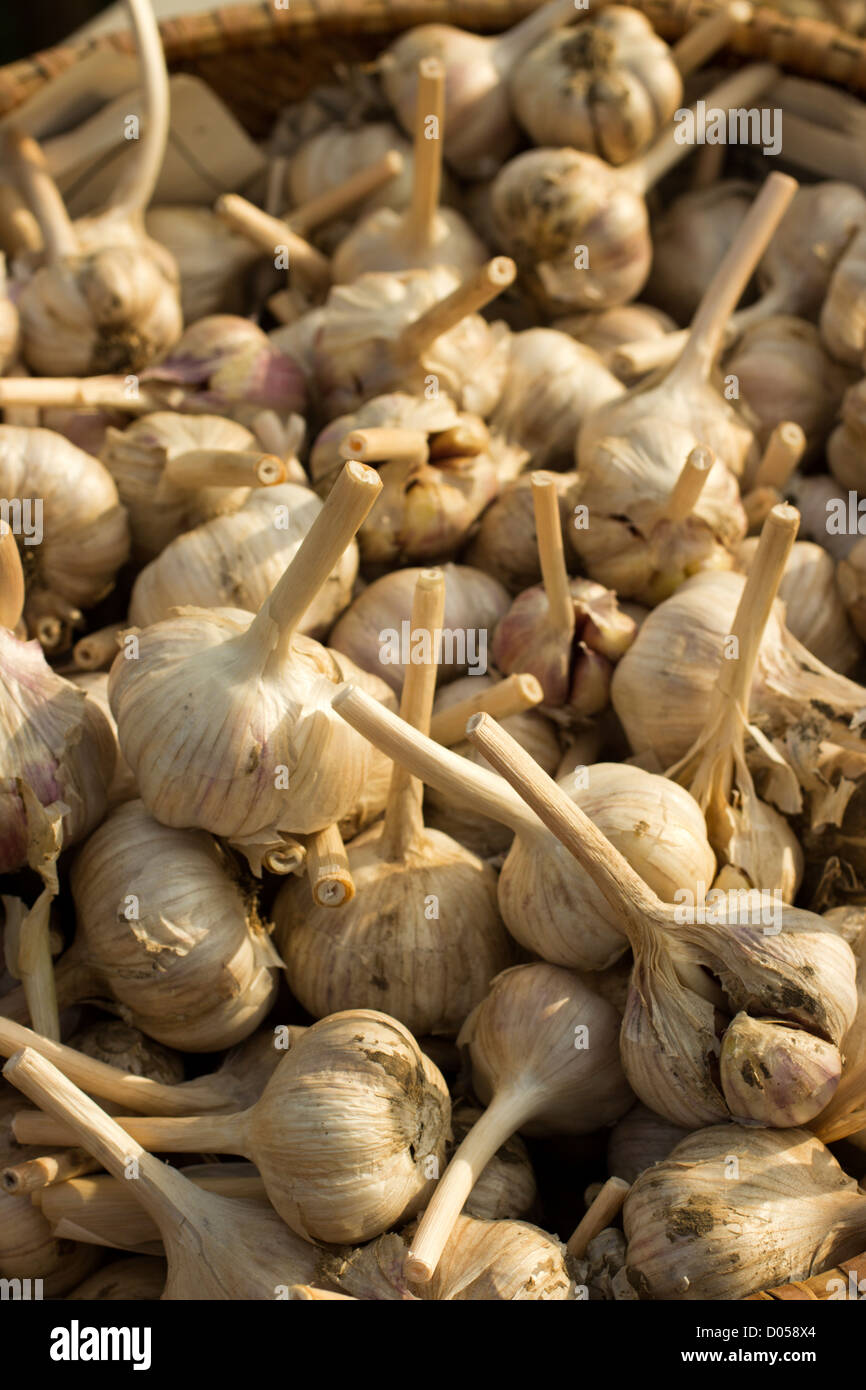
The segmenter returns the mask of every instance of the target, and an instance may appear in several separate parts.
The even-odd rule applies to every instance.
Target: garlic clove
[[[739,1013],[725,1030],[719,1061],[722,1088],[732,1117],[737,1123],[786,1128],[804,1125],[819,1115],[832,1098],[841,1077],[842,1059],[837,1046],[800,1029]]]

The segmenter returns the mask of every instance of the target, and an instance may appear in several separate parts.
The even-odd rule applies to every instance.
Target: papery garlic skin
[[[42,506],[42,535],[39,544],[23,544],[23,554],[31,556],[27,587],[57,593],[71,603],[87,607],[96,603],[112,589],[116,573],[129,555],[129,522],[111,474],[100,462],[52,430],[2,425],[0,429],[0,494],[8,499],[40,499]]]
[[[312,639],[297,634],[292,638],[290,659],[280,658],[276,623],[259,624],[252,645],[241,640],[253,621],[252,614],[236,609],[190,610],[138,633],[138,658],[119,655],[109,675],[109,693],[122,751],[136,777],[144,804],[164,825],[197,826],[240,843],[279,844],[279,833],[311,834],[351,815],[386,760],[331,710],[330,702],[336,685],[351,677],[351,663],[337,659]],[[203,748],[199,725],[190,723],[190,707],[210,716],[212,737]],[[319,772],[324,761],[341,772],[324,783]],[[155,741],[161,746],[160,758],[151,756]]]
[[[670,50],[641,12],[615,4],[572,30],[557,30],[532,49],[510,75],[509,92],[515,115],[536,146],[568,146],[589,152],[617,166],[638,154],[650,143],[682,103],[683,82]]]
[[[428,1174],[441,1171],[450,1130],[450,1101],[444,1079],[402,1024],[375,1010],[334,1014],[311,1027],[288,1052],[265,1089],[250,1124],[250,1146],[256,1150],[258,1166],[279,1213],[293,1231],[307,1239],[341,1244],[365,1241],[417,1213],[431,1195],[436,1180]]]
[[[355,217],[379,207],[401,210],[409,205],[412,188],[412,146],[395,124],[385,121],[369,121],[350,127],[336,123],[307,138],[290,157],[287,174],[289,190],[293,207],[308,202],[342,183],[359,169],[371,165],[393,149],[403,156],[402,170],[374,193],[369,195],[355,210]]]
[[[38,870],[61,847],[75,844],[102,818],[114,769],[116,746],[108,721],[96,705],[48,666],[38,642],[20,642],[8,629],[0,628],[0,726],[3,736],[0,740],[0,873],[13,872],[29,864]]]
[[[866,487],[866,466],[863,461],[866,450],[866,379],[848,388],[842,401],[841,420],[831,435],[827,446],[827,461],[830,472],[841,488],[862,492]]]
[[[84,691],[89,700],[96,704],[108,723],[115,743],[115,758],[114,769],[107,793],[108,808],[112,808],[122,802],[138,798],[138,792],[133,775],[121,754],[117,740],[116,724],[108,700],[108,672],[77,671],[70,674],[69,679],[73,685]]]
[[[405,215],[384,206],[358,221],[336,249],[332,261],[334,283],[348,283],[369,272],[427,268],[443,265],[464,277],[484,263],[490,252],[459,212],[447,207],[437,209],[432,222],[432,233],[426,245],[414,245],[408,239]]]
[[[17,356],[20,348],[20,318],[17,307],[7,293],[6,264],[5,258],[0,251],[0,374],[4,374]]]
[[[794,1028],[739,1013],[726,1029],[719,1060],[722,1088],[733,1119],[738,1123],[787,1128],[806,1124],[820,1114],[831,1099],[838,1085],[842,1069],[842,1059],[837,1047],[823,1039]]]
[[[500,400],[490,417],[490,427],[529,452],[533,468],[562,468],[571,466],[576,436],[585,418],[594,411],[621,394],[621,384],[589,348],[550,328],[536,328],[513,334],[509,341],[509,362]]]
[[[410,623],[413,592],[420,570],[415,567],[390,572],[370,584],[358,597],[333,628],[329,640],[335,651],[346,655],[359,667],[381,678],[397,693],[402,687],[404,670],[410,655],[400,640],[404,623]],[[451,641],[443,644],[439,664],[439,683],[445,683],[470,671],[477,674],[486,673],[491,632],[510,604],[507,591],[494,579],[470,566],[447,564],[442,567],[446,582],[443,631],[451,634]]]
[[[70,1038],[69,1045],[85,1055],[120,1069],[134,1076],[145,1076],[167,1085],[178,1084],[184,1082],[184,1062],[180,1054],[148,1037],[140,1030],[118,1019],[109,1019],[90,1024]]]
[[[626,1201],[623,1216],[628,1245],[628,1280],[640,1297],[661,1300],[740,1300],[758,1290],[809,1277],[862,1250],[866,1220],[866,1202],[826,1148],[805,1130],[754,1130],[724,1124],[689,1136],[663,1161],[639,1176]]]
[[[843,562],[838,575],[832,559],[821,545],[807,541],[796,541],[791,550],[779,588],[779,596],[785,605],[785,618],[788,631],[823,663],[844,674],[850,673],[862,654],[862,646],[852,630],[843,602],[842,577]],[[758,538],[752,537],[742,542],[737,551],[738,568],[747,573],[757,548]]]
[[[861,366],[866,339],[866,231],[861,227],[837,263],[821,310],[820,323],[821,336],[830,351],[837,360],[853,366]]]
[[[559,783],[663,901],[675,901],[674,895],[685,886],[713,881],[716,859],[707,839],[705,822],[697,802],[683,788],[665,778],[625,764],[598,763],[560,779]],[[499,878],[499,906],[510,933],[523,945],[557,965],[597,971],[612,965],[628,948],[619,916],[568,852],[551,835],[536,842],[522,836],[515,839]]]
[[[621,1068],[617,1038],[619,1016],[610,1004],[583,984],[577,975],[540,961],[505,971],[492,981],[486,998],[471,1012],[458,1036],[458,1044],[468,1048],[472,1066],[473,1089],[481,1102],[488,1106],[497,1092],[534,1090],[534,1117],[520,1126],[523,1135],[586,1134],[619,1118],[631,1104],[632,1094]],[[577,1027],[588,1029],[587,1066],[580,1066]]]
[[[589,310],[627,302],[639,293],[648,275],[652,256],[647,213],[643,198],[603,161],[571,149],[533,149],[510,160],[496,177],[491,194],[495,222],[503,249],[516,260],[528,289],[546,312],[559,315],[579,310]],[[588,247],[587,265],[576,272],[575,247]]]
[[[608,1169],[611,1176],[619,1177],[631,1184],[646,1169],[666,1158],[674,1147],[689,1134],[687,1130],[666,1120],[639,1102],[614,1125],[611,1131],[607,1149]]]
[[[164,476],[165,462],[189,451],[204,449],[243,451],[260,448],[251,432],[235,421],[211,414],[187,415],[172,411],[155,411],[136,420],[122,430],[108,428],[101,459],[115,483],[130,520],[134,552],[139,561],[151,559],[182,532],[212,516],[235,511],[250,497],[249,487],[182,488]]]
[[[307,488],[288,483],[249,492],[243,504],[230,514],[216,516],[179,535],[140,571],[133,588],[129,612],[129,623],[144,627],[169,617],[175,607],[189,605],[200,607],[240,607],[255,613],[269,595],[322,508],[321,500]],[[321,639],[349,603],[359,564],[357,544],[351,543],[298,626],[300,632]]]
[[[513,962],[514,955],[497,910],[495,873],[439,830],[426,829],[396,863],[384,857],[384,826],[380,823],[360,834],[348,848],[349,866],[356,892],[351,901],[336,908],[315,906],[307,878],[285,881],[274,905],[275,942],[284,961],[291,992],[315,1018],[343,1010],[377,1005],[416,1034],[455,1034],[472,1008],[484,997],[490,978]]]
[[[677,327],[670,315],[649,304],[630,303],[601,310],[566,316],[554,321],[551,327],[574,338],[593,350],[607,367],[617,375],[621,374],[614,360],[618,348],[636,341],[662,338]]]
[[[219,313],[241,313],[244,308],[244,278],[247,271],[261,256],[261,252],[245,237],[234,231],[208,207],[192,205],[155,205],[145,213],[145,225],[149,236],[166,248],[177,264],[180,280],[180,296],[183,321],[191,324],[208,315]]]
[[[531,475],[525,473],[508,483],[482,515],[479,526],[465,553],[465,559],[474,566],[496,579],[515,595],[541,582],[541,572],[535,523]],[[560,519],[564,542],[568,542],[573,514],[567,504],[568,492],[577,480],[574,472],[557,472],[550,474],[559,500]]]
[[[153,819],[139,800],[119,806],[88,840],[73,864],[71,886],[85,959],[121,1006],[123,1016],[151,1038],[184,1051],[207,1052],[231,1046],[252,1034],[267,1014],[276,995],[276,959],[252,903],[246,901],[219,846],[202,831],[169,829]],[[125,915],[131,906],[138,916]]]
[[[393,427],[424,432],[432,445],[437,435],[465,424],[482,434],[487,432],[479,418],[459,411],[452,400],[442,391],[431,399],[401,391],[395,391],[370,398],[359,405],[358,409],[334,418],[317,435],[310,450],[309,469],[312,485],[321,496],[326,496],[346,462],[340,450],[341,443],[350,432],[380,427]]]

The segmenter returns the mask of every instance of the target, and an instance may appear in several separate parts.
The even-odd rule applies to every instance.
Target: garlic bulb
[[[786,485],[786,494],[801,513],[801,535],[822,545],[837,563],[846,558],[856,543],[857,538],[852,527],[835,525],[828,531],[828,518],[847,517],[850,499],[828,474],[805,475],[795,474]],[[831,436],[830,446],[831,450],[834,436]]]
[[[841,488],[859,492],[866,490],[866,471],[863,460],[866,443],[866,378],[846,389],[841,406],[841,420],[831,435],[827,447],[827,463],[831,474]],[[830,529],[825,516],[825,531]]]
[[[688,787],[705,812],[710,841],[723,867],[717,883],[719,887],[756,889],[781,895],[785,902],[793,902],[802,876],[803,858],[796,838],[782,815],[759,799],[746,761],[745,736],[749,731],[749,697],[762,638],[796,534],[799,517],[793,508],[779,505],[769,513],[739,601],[722,662],[703,731],[689,750],[667,773]]]
[[[332,688],[352,675],[352,664],[298,632],[298,625],[373,504],[381,486],[377,474],[359,464],[349,463],[280,580],[254,617],[239,609],[189,609],[136,634],[136,656],[128,660],[128,649],[119,655],[110,673],[109,692],[121,749],[135,775],[145,806],[166,825],[199,827],[228,838],[259,867],[262,855],[282,847],[282,835],[315,833],[353,813],[381,772],[382,758],[330,711]]]
[[[627,933],[634,952],[633,976],[620,1033],[621,1061],[638,1098],[676,1124],[695,1127],[724,1118],[729,1113],[715,1079],[715,1054],[729,1018],[747,1007],[767,1018],[796,1023],[819,1037],[839,1045],[856,1012],[855,961],[849,947],[820,917],[774,902],[769,922],[763,902],[759,911],[735,893],[718,893],[713,899],[677,894],[678,908],[662,903],[588,818],[486,714],[471,719],[466,733],[581,864],[614,911],[619,907],[621,930]]]
[[[76,944],[63,956],[55,972],[61,1003],[97,996],[118,1002],[122,1018],[159,1042],[188,1051],[207,1052],[231,1046],[251,1034],[266,1015],[275,997],[277,960],[249,893],[245,894],[219,845],[202,831],[170,829],[153,820],[140,801],[131,801],[115,809],[82,849],[73,865],[71,883],[78,924]]]
[[[457,1040],[469,1048],[475,1091],[488,1108],[454,1154],[414,1234],[405,1267],[410,1280],[430,1282],[461,1210],[482,1170],[504,1140],[517,1130],[538,1134],[582,1134],[617,1119],[628,1108],[632,1096],[620,1066],[616,1037],[618,1017],[610,1005],[589,990],[571,973],[544,963],[514,967],[495,978],[485,999],[472,1011]]]
[[[606,307],[635,298],[648,278],[652,254],[645,195],[654,184],[688,153],[690,146],[678,140],[672,125],[643,155],[616,169],[594,155],[569,148],[537,148],[516,156],[497,174],[491,193],[494,218],[503,249],[515,258],[527,288],[543,309],[554,314]],[[766,65],[749,66],[712,90],[695,114],[699,130],[706,118],[706,107],[727,108],[758,98],[773,79],[774,70]]]
[[[552,327],[576,339],[594,351],[608,369],[625,380],[616,359],[617,351],[624,345],[637,340],[655,340],[663,337],[675,328],[674,320],[665,312],[648,304],[635,303],[615,306],[595,312],[591,311],[554,320]]]
[[[100,1021],[90,1025],[71,1037],[69,1045],[89,1057],[135,1076],[147,1077],[162,1085],[177,1085],[184,1081],[184,1063],[180,1054],[149,1038],[140,1030],[118,1019]]]
[[[463,1208],[464,1215],[480,1221],[513,1221],[526,1217],[538,1203],[538,1195],[535,1177],[527,1148],[520,1136],[514,1133],[505,1142],[483,1169]],[[481,1117],[484,1112],[477,1106],[466,1101],[452,1107],[453,1147],[458,1146]],[[459,1224],[455,1229],[455,1237],[459,1239]]]
[[[725,324],[794,193],[796,183],[782,174],[770,175],[715,274],[691,326],[685,351],[664,375],[634,389],[588,418],[577,441],[578,481],[571,500],[583,510],[576,513],[572,542],[591,576],[622,595],[655,604],[697,569],[731,567],[730,551],[745,534],[746,518],[739,502],[733,475],[740,475],[754,443],[752,433],[711,382],[712,365],[721,347]]]
[[[447,135],[444,125],[445,68],[435,56],[427,56],[418,63],[416,107],[413,128],[414,141],[411,200],[404,212],[385,206],[361,218],[336,249],[331,263],[334,280],[348,282],[369,271],[399,271],[446,264],[463,277],[485,261],[487,250],[468,223],[456,210],[439,206],[442,172],[442,148]]]
[[[699,24],[672,50],[657,36],[650,21],[638,10],[615,4],[571,30],[557,30],[538,43],[510,73],[509,92],[515,116],[537,146],[566,146],[590,152],[617,166],[641,152],[667,124],[683,101],[683,76],[694,70],[727,41],[737,22],[752,13],[737,5]]]
[[[358,169],[369,167],[391,151],[396,151],[402,158],[401,170],[393,178],[368,196],[355,210],[357,216],[383,206],[397,210],[408,207],[411,198],[413,174],[413,148],[394,124],[386,121],[368,121],[356,125],[332,124],[305,139],[288,159],[287,176],[288,190],[293,208],[309,203],[345,183]]]
[[[129,612],[129,623],[145,627],[169,617],[176,606],[191,605],[202,608],[236,607],[256,612],[282,575],[322,508],[321,500],[311,491],[290,482],[251,492],[237,511],[215,517],[177,536],[140,572],[133,587]],[[298,632],[321,639],[349,603],[358,568],[358,546],[351,541],[300,620]]]
[[[792,1026],[753,1018],[743,1012],[736,1015],[726,1030],[719,1057],[721,1086],[733,1119],[740,1123],[785,1128],[806,1124],[824,1110],[838,1086],[842,1071],[842,1058],[838,1048],[825,1040]]]
[[[796,812],[805,800],[808,821],[819,838],[806,854],[840,853],[855,866],[863,861],[859,847],[860,785],[864,769],[859,729],[854,720],[866,702],[863,688],[825,666],[791,635],[777,612],[768,619],[758,656],[750,696],[750,717],[760,741],[748,755],[753,772],[767,772],[763,796],[784,811]],[[635,753],[652,749],[664,767],[681,759],[701,731],[743,585],[742,577],[731,573],[696,576],[648,617],[614,675],[611,699]]]
[[[543,688],[545,709],[570,722],[599,713],[608,703],[612,667],[634,639],[635,623],[617,608],[615,596],[598,584],[582,579],[570,580],[565,565],[558,500],[552,474],[533,473],[532,478],[540,561],[544,584],[520,593],[495,630],[492,658],[502,672],[526,671],[536,676]]]
[[[348,723],[429,785],[512,828],[517,833],[499,879],[499,908],[510,934],[529,950],[554,963],[595,971],[605,970],[621,957],[627,946],[618,909],[612,909],[591,878],[535,815],[490,772],[423,738],[356,689],[337,694],[332,703]],[[713,882],[716,861],[707,841],[705,821],[698,805],[684,789],[665,778],[622,764],[597,764],[564,779],[560,790],[580,803],[660,896],[672,902],[677,892],[700,892],[701,883]]]
[[[735,377],[740,404],[761,445],[765,445],[772,430],[780,421],[793,421],[801,426],[807,438],[807,458],[821,451],[837,415],[851,376],[829,356],[814,325],[789,315],[774,315],[759,320],[745,331],[724,358],[723,368],[726,378]]]
[[[18,356],[20,344],[20,318],[17,308],[7,294],[6,262],[4,256],[0,252],[0,375],[4,374]]]
[[[500,397],[507,369],[508,331],[503,323],[488,323],[476,311],[490,302],[514,280],[515,266],[507,257],[496,257],[463,282],[454,272],[442,266],[393,274],[375,271],[363,275],[351,285],[334,285],[328,296],[321,325],[312,345],[315,385],[320,407],[327,419],[356,409],[368,398],[397,388],[419,394],[443,391],[460,407],[486,417]]]
[[[143,213],[151,198],[164,158],[169,126],[168,76],[151,0],[126,0],[141,65],[145,125],[134,156],[128,158],[106,207],[100,214],[71,222],[37,145],[26,137],[17,137],[18,166],[24,192],[39,222],[45,241],[44,262],[33,271],[23,269],[19,297],[24,359],[37,373],[58,376],[110,372],[135,372],[163,354],[177,341],[182,329],[178,268],[170,252],[145,234]]]
[[[683,1140],[668,1157],[638,1178],[624,1206],[624,1224],[628,1241],[627,1278],[640,1297],[656,1299],[736,1300],[763,1288],[806,1277],[860,1251],[866,1235],[866,1201],[826,1148],[805,1130],[749,1130],[727,1125],[708,1128]]]
[[[444,154],[449,164],[462,178],[489,178],[516,146],[519,136],[509,108],[506,77],[546,32],[577,17],[572,0],[551,0],[503,34],[489,38],[445,24],[417,25],[399,36],[379,59],[378,67],[384,89],[403,128],[411,132],[416,109],[418,64],[425,56],[437,57],[444,65],[446,77],[444,120],[446,135]]]
[[[78,671],[70,673],[68,678],[73,685],[84,691],[89,700],[97,705],[109,726],[114,739],[115,751],[114,771],[107,789],[107,801],[110,809],[122,802],[135,799],[138,795],[134,777],[122,756],[117,741],[116,724],[110,708],[108,697],[108,673],[103,671]]]
[[[653,261],[645,292],[647,297],[680,324],[687,324],[693,317],[722,259],[727,253],[755,197],[754,185],[737,180],[725,179],[706,187],[681,194],[667,205],[653,227]],[[631,340],[638,341],[645,335],[634,332]]]
[[[28,595],[45,599],[43,612],[66,620],[70,605],[92,607],[112,589],[116,573],[129,556],[129,534],[126,510],[120,503],[117,488],[103,464],[50,430],[4,425],[0,427],[0,491],[6,499],[19,499],[24,536],[23,551],[28,558]]]
[[[843,576],[847,561],[840,565],[837,579],[833,560],[823,547],[813,542],[797,540],[791,549],[779,587],[779,596],[785,604],[786,623],[791,634],[824,664],[843,674],[849,673],[860,659],[862,648],[853,631],[845,610]],[[748,574],[759,541],[753,536],[742,542],[737,552],[737,566],[743,572]]]
[[[410,1280],[403,1270],[407,1242],[413,1238],[415,1226],[407,1227],[400,1235],[389,1234],[328,1267],[329,1277],[352,1296],[365,1300],[489,1301],[568,1300],[574,1298],[574,1282],[568,1268],[564,1246],[554,1237],[527,1222],[507,1219],[478,1220],[466,1213],[457,1218],[432,1280],[422,1283]]]
[[[315,1017],[376,1003],[418,1035],[456,1033],[468,1013],[483,996],[490,978],[514,958],[496,906],[496,877],[491,869],[445,834],[425,828],[421,809],[423,786],[397,765],[392,776],[384,819],[355,839],[347,848],[348,869],[355,886],[354,897],[335,906],[317,905],[307,879],[286,879],[275,903],[276,941],[294,997]],[[427,639],[427,653],[408,667],[399,710],[404,721],[427,732],[437,671],[435,652],[444,609],[444,578],[440,571],[424,571],[418,576],[411,618],[413,640]]]
[[[621,385],[590,348],[552,329],[538,328],[512,334],[509,343],[508,369],[499,402],[489,417],[490,427],[528,452],[533,467],[558,469],[572,466],[575,439],[584,419],[622,393]]]
[[[406,668],[411,659],[411,643],[401,635],[411,632],[410,615],[414,589],[420,570],[414,568],[392,571],[368,585],[337,622],[329,637],[333,651],[344,654],[363,671],[374,674],[398,693],[401,688]],[[443,646],[439,666],[440,684],[470,673],[481,675],[487,671],[489,639],[494,628],[508,607],[508,594],[496,580],[469,566],[448,564],[442,566],[446,584]]]
[[[492,858],[507,851],[513,839],[512,828],[477,812],[472,806],[429,785],[425,792],[425,821],[428,826],[441,831],[459,841],[466,848],[483,858]],[[502,719],[503,726],[533,757],[550,775],[555,771],[560,757],[559,742],[554,724],[536,710],[527,710]],[[489,675],[465,677],[452,682],[438,692],[434,704],[434,717],[445,712],[461,701],[488,689],[496,689],[497,682]],[[452,745],[453,751],[471,762],[483,765],[483,760],[469,744],[461,740]]]
[[[866,344],[866,234],[861,226],[836,264],[821,311],[820,324],[822,339],[834,357],[852,366],[860,366]]]
[[[37,1205],[32,1204],[29,1195],[13,1196],[0,1187],[0,1279],[42,1279],[44,1297],[62,1298],[94,1269],[101,1259],[98,1247],[55,1238],[48,1222]],[[40,1156],[40,1149],[18,1145],[14,1140],[11,1127],[13,1115],[21,1109],[21,1096],[4,1085],[0,1087],[0,1167]]]
[[[139,561],[154,558],[178,535],[211,516],[235,511],[250,497],[250,487],[267,487],[283,481],[286,467],[276,456],[262,453],[253,434],[233,420],[214,415],[189,415],[159,410],[135,421],[122,430],[108,428],[101,459],[114,481],[129,516],[134,552]]]
[[[241,313],[244,308],[244,281],[247,273],[261,254],[247,239],[231,229],[208,208],[196,205],[156,205],[145,213],[145,226],[148,236],[165,247],[177,264],[180,280],[180,300],[184,322],[193,323],[208,315]]]
[[[534,511],[532,476],[526,472],[507,484],[482,515],[478,529],[465,554],[465,558],[476,567],[497,580],[515,595],[538,584],[542,578]],[[573,514],[567,504],[569,490],[576,480],[575,472],[556,472],[551,475],[558,500],[563,541],[567,547]]]
[[[306,386],[301,367],[250,320],[229,314],[213,314],[199,320],[186,329],[171,351],[140,376],[146,390],[180,393],[184,410],[227,416],[252,429],[261,410],[273,410],[282,418],[305,408]]]
[[[179,1172],[146,1152],[120,1126],[48,1062],[30,1049],[24,1049],[5,1065],[4,1075],[44,1110],[70,1124],[77,1144],[81,1144],[109,1170],[154,1220],[162,1237],[167,1263],[166,1285],[162,1297],[168,1300],[227,1300],[273,1299],[282,1282],[316,1282],[322,1262],[320,1251],[292,1234],[265,1201],[224,1197],[198,1189]],[[139,1178],[133,1182],[122,1182],[133,1161]]]
[[[644,1171],[667,1157],[673,1148],[687,1135],[688,1131],[671,1123],[639,1102],[615,1123],[611,1131],[607,1149],[608,1169],[611,1175],[619,1177],[630,1184]]]
[[[257,1102],[237,1114],[122,1120],[130,1138],[162,1152],[248,1153],[261,1174],[270,1203],[290,1229],[305,1239],[340,1244],[366,1241],[416,1214],[430,1196],[450,1132],[450,1103],[444,1079],[402,1024],[377,1011],[350,1011],[325,1018],[303,1032],[284,1055]]]
[[[857,987],[859,999],[857,1015],[844,1040],[843,1046],[845,1062],[842,1078],[832,1098],[811,1127],[826,1144],[846,1138],[860,1149],[866,1148],[866,1107],[863,1096],[863,1073],[866,1066],[866,939],[862,909],[849,907],[831,910],[823,916],[849,942],[857,960]]]

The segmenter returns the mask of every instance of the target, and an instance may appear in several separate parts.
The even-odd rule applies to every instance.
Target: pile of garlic
[[[702,149],[709,107],[773,106],[778,71],[745,63],[716,82],[708,68],[752,13],[745,0],[728,0],[669,47],[640,12],[618,3],[585,15],[569,0],[549,0],[506,33],[487,38],[439,23],[408,28],[346,92],[325,87],[283,112],[265,149],[270,175],[205,207],[154,203],[169,130],[167,70],[149,0],[126,0],[137,46],[145,124],[107,206],[72,220],[36,141],[8,136],[0,212],[0,869],[5,874],[0,949],[0,1278],[42,1278],[50,1297],[248,1300],[736,1300],[821,1276],[866,1248],[866,776],[866,529],[859,521],[866,480],[866,192],[834,175],[799,186],[782,156],[761,179],[753,153]],[[101,1247],[129,1255],[99,1270]]]

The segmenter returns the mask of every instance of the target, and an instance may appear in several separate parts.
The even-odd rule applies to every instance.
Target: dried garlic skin
[[[428,1201],[437,1180],[427,1175],[444,1167],[445,1148],[450,1135],[450,1101],[445,1081],[403,1024],[376,1011],[360,1010],[334,1014],[315,1024],[290,1048],[266,1087],[250,1121],[250,1146],[277,1211],[292,1230],[307,1239],[342,1244],[366,1241],[417,1213]]]
[[[144,1076],[167,1085],[182,1083],[184,1079],[184,1060],[180,1054],[148,1037],[142,1031],[119,1019],[104,1019],[89,1025],[70,1038],[69,1045],[87,1056],[120,1069],[134,1076]]]
[[[720,1057],[721,1084],[732,1118],[739,1123],[785,1128],[806,1125],[823,1111],[837,1089],[842,1070],[842,1058],[837,1046],[800,1029],[764,1019],[753,1019],[741,1011],[724,1032]]]
[[[243,313],[246,274],[262,254],[247,238],[229,228],[209,207],[191,205],[155,205],[145,213],[145,225],[148,235],[163,246],[173,257],[179,271],[181,308],[184,323],[192,324],[209,315],[219,313]]]
[[[607,1148],[608,1170],[611,1176],[617,1176],[632,1184],[645,1169],[666,1158],[674,1147],[687,1136],[689,1131],[666,1120],[639,1102],[615,1123],[611,1130]]]
[[[628,1281],[641,1298],[730,1300],[743,1298],[758,1290],[809,1277],[861,1251],[866,1233],[866,1200],[822,1143],[803,1129],[760,1130],[722,1124],[688,1136],[666,1158],[639,1176],[626,1200],[623,1214],[628,1246]]]
[[[4,736],[0,740],[0,872],[12,873],[28,864],[38,869],[54,858],[59,849],[79,841],[100,821],[106,809],[116,756],[116,744],[108,721],[95,703],[50,668],[37,642],[20,642],[8,629],[0,628],[0,727]]]
[[[168,828],[151,818],[141,801],[130,801],[114,810],[81,850],[72,867],[71,884],[78,922],[76,949],[122,1007],[126,1019],[155,1040],[186,1051],[207,1052],[235,1045],[255,1030],[272,1005],[277,988],[276,962],[253,904],[247,901],[219,845],[202,830]],[[131,904],[139,915],[128,919],[116,904]]]
[[[779,596],[785,605],[785,619],[789,632],[825,665],[842,674],[848,674],[859,660],[863,649],[852,628],[845,610],[841,568],[838,575],[832,558],[822,546],[814,542],[797,540],[792,548],[779,589]],[[742,572],[747,573],[757,546],[757,537],[749,537],[737,550],[737,565]]]

